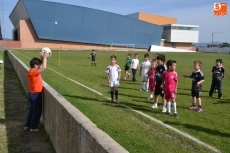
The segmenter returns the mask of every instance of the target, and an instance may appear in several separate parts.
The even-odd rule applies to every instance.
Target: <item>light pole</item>
[[[214,35],[217,33],[224,33],[222,32],[212,32],[212,46],[213,44]]]

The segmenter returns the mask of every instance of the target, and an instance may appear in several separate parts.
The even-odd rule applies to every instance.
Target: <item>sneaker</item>
[[[196,106],[192,105],[188,108],[191,110],[196,109]]]
[[[142,88],[140,88],[140,91],[146,91]]]
[[[39,132],[39,129],[30,129],[30,133],[34,133]]]
[[[208,98],[212,98],[210,95]]]
[[[147,100],[153,100],[153,98],[149,97],[147,98],[145,99]]]
[[[115,101],[113,100],[111,100],[110,103],[115,103]]]
[[[29,130],[29,127],[25,126],[24,129],[24,131]]]
[[[171,112],[168,112],[168,111],[164,114],[171,115]]]
[[[157,104],[154,104],[150,107],[153,109],[157,109],[158,108]]]
[[[145,90],[145,92],[148,92],[150,90]]]
[[[131,75],[132,74],[128,74],[128,79]]]
[[[178,114],[176,113],[174,113],[174,117],[178,118]]]
[[[197,110],[197,112],[202,112],[203,111],[202,108],[199,107]]]
[[[166,107],[163,106],[162,111],[162,113],[166,113],[167,111]]]
[[[222,99],[222,97],[217,98],[220,99]]]
[[[121,103],[116,100],[114,103],[116,104],[120,104]]]

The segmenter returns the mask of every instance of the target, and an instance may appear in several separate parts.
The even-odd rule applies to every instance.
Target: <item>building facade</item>
[[[19,0],[17,4],[10,15],[10,19],[14,26],[13,35],[13,39],[21,42],[22,48],[39,48],[40,44],[45,45],[44,42],[51,46],[56,45],[56,48],[60,48],[60,43],[63,48],[70,46],[95,46],[102,47],[111,45],[112,43],[121,44],[134,44],[136,48],[142,48],[147,49],[151,44],[160,45],[162,35],[163,31],[163,27],[158,25],[143,21],[130,17],[104,11],[71,5],[37,0],[36,1],[26,0]]]

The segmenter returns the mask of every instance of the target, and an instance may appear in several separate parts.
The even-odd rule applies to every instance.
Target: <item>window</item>
[[[185,30],[185,27],[177,26],[177,30]]]

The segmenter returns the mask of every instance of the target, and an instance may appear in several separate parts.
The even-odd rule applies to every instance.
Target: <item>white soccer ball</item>
[[[40,56],[43,57],[44,55],[44,53],[49,53],[49,57],[51,57],[52,53],[51,49],[47,47],[43,47],[40,51]]]

